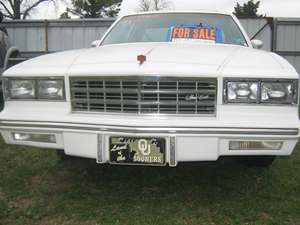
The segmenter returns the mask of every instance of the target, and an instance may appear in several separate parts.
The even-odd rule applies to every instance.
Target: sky
[[[175,10],[210,10],[219,11],[232,12],[237,2],[242,3],[249,1],[247,0],[169,0],[172,4]],[[259,13],[265,15],[273,17],[300,17],[300,0],[260,0],[261,3]],[[122,7],[122,13],[126,14],[127,13],[134,12],[138,7],[138,0],[124,0]]]
[[[246,0],[167,0],[170,1],[173,9],[178,10],[186,11],[204,10],[208,10],[228,12],[232,12],[236,2],[243,3],[248,1]],[[260,0],[261,4],[260,6],[259,13],[265,15],[272,17],[300,17],[300,0]],[[39,6],[32,14],[31,18],[36,19],[53,19],[59,17],[60,14],[63,13],[70,2],[70,0],[63,0],[55,5],[52,3],[44,3]],[[120,14],[122,15],[136,12],[138,7],[139,0],[123,0]]]

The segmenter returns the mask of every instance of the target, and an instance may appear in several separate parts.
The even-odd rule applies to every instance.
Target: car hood
[[[81,50],[70,51],[46,55],[29,60],[10,69],[5,75],[9,74],[20,75],[28,73],[32,75],[49,73],[47,75],[91,75],[141,75],[145,74],[149,75],[208,76],[216,76],[220,75],[233,76],[267,76],[271,74],[278,76],[285,75],[288,73],[295,72],[289,64],[279,56],[268,52],[241,46],[214,44],[174,43],[136,43],[132,44],[125,44],[111,45]],[[137,59],[137,55],[146,55],[146,60],[142,65]]]
[[[125,44],[105,46],[91,49],[85,52],[76,60],[75,65],[86,64],[118,63],[123,62],[132,63],[138,63],[137,58],[138,55],[143,55],[147,56],[147,63],[157,62],[172,63],[197,64],[208,65],[218,65],[223,63],[224,61],[235,49],[231,47],[212,45],[202,45],[167,43],[159,43],[153,44]]]

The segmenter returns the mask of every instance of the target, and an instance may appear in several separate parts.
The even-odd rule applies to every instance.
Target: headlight
[[[275,103],[288,104],[296,104],[297,102],[297,86],[298,85],[293,82],[262,82],[261,87],[261,102],[268,103],[272,103],[277,104]]]
[[[64,97],[64,84],[63,80],[39,80],[38,83],[38,98],[41,99],[63,99]]]
[[[297,104],[298,88],[298,80],[238,80],[234,80],[229,79],[224,81],[224,103],[241,103],[274,104]]]
[[[65,98],[64,83],[64,79],[52,78],[46,78],[48,79],[42,78],[32,78],[28,79],[18,78],[4,78],[3,82],[4,86],[6,100],[23,100],[21,99],[28,100],[64,100]]]
[[[36,95],[35,90],[35,81],[33,80],[9,80],[8,85],[8,98],[11,99],[34,99]]]
[[[256,103],[258,99],[258,82],[234,82],[229,81],[231,82],[227,82],[226,93],[227,93],[226,100],[227,102],[238,103],[245,103],[252,102]]]

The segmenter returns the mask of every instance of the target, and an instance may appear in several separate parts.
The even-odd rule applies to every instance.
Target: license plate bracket
[[[124,165],[142,165],[163,166],[166,164],[166,139],[157,137],[130,137],[114,136],[109,137],[109,155],[111,164]]]

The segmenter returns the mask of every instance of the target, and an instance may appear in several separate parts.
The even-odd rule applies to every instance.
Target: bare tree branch
[[[70,12],[72,14],[77,15],[81,17],[84,17],[84,13],[77,11],[79,10],[75,10],[68,8],[67,7],[67,12]]]
[[[10,19],[15,19],[11,16],[6,14],[3,14],[3,16]]]
[[[12,0],[8,0],[10,6],[13,10],[14,4]]]
[[[150,11],[151,9],[151,1],[149,0],[140,0],[139,5],[138,11],[145,12]]]
[[[153,6],[154,4],[153,8],[155,11],[159,11],[160,9],[161,0],[153,0]]]
[[[29,13],[32,9],[36,7],[40,4],[49,0],[39,0],[30,6],[25,10],[24,11],[22,14],[23,14],[22,18],[25,19],[26,19],[26,18],[29,14]]]
[[[40,4],[49,0],[39,0],[25,10],[24,11],[22,14],[23,14],[22,18],[25,19],[26,19],[26,18],[29,14],[29,13],[32,9],[36,7]]]
[[[10,16],[8,17],[13,18],[13,15],[7,7],[1,0],[0,3],[8,14],[9,15],[3,15],[7,17]]]
[[[54,2],[58,0],[0,0],[0,6],[6,13],[6,15],[5,16],[12,19],[26,19],[29,15],[30,12],[39,5],[44,2],[49,2],[56,3]]]
[[[143,12],[148,11],[158,11],[169,8],[171,6],[171,2],[167,0],[140,0],[139,3],[139,5],[137,11]]]

